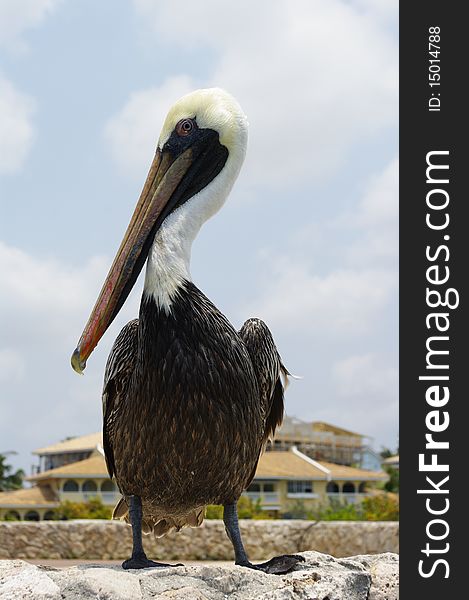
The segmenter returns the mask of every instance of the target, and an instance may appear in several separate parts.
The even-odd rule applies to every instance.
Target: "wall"
[[[398,542],[399,526],[397,522],[320,522],[296,520],[241,520],[241,530],[248,555],[254,560],[266,559],[274,555],[310,550],[314,550],[340,557],[361,554],[372,554],[384,552],[398,552]],[[38,522],[0,522],[0,559],[19,558],[125,559],[131,555],[131,528],[124,523],[113,521],[87,521]],[[154,559],[167,560],[233,560],[232,547],[225,533],[223,522],[216,520],[204,521],[203,527],[192,529],[187,528],[159,539],[145,535],[144,545],[149,556]]]

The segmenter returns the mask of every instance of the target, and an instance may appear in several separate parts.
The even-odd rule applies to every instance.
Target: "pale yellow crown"
[[[248,123],[245,115],[235,98],[220,88],[209,88],[194,91],[180,98],[169,111],[164,123],[160,136],[158,145],[161,148],[170,136],[176,125],[183,118],[195,118],[199,128],[208,128],[218,132],[221,144],[225,146],[229,152],[241,147],[246,148]]]

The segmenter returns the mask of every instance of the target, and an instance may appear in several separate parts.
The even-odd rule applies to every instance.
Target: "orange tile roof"
[[[320,461],[321,465],[329,470],[332,478],[341,480],[345,479],[364,480],[374,480],[379,481],[388,479],[388,475],[381,471],[372,471],[326,462]]]
[[[383,460],[383,464],[387,464],[392,466],[394,464],[398,464],[399,462],[399,455],[393,455]]]
[[[263,478],[268,477],[275,478],[312,479],[318,479],[323,480],[327,478],[325,472],[305,460],[291,451],[271,451],[263,454],[260,458],[256,472],[256,478]]]
[[[38,481],[45,480],[49,478],[57,478],[80,477],[109,477],[105,463],[104,457],[100,454],[96,454],[84,460],[75,462],[28,477],[27,480],[34,481]]]
[[[255,478],[280,478],[325,480],[330,479],[346,480],[350,479],[368,481],[376,481],[385,480],[389,477],[385,473],[371,471],[319,461],[313,461],[299,452],[291,451],[272,451],[264,453],[260,458],[256,472]],[[104,457],[100,454],[95,454],[87,459],[69,464],[28,477],[29,481],[42,481],[53,478],[93,477],[102,478],[108,477]]]
[[[59,502],[52,489],[47,485],[43,485],[6,492],[0,493],[0,507],[18,506],[27,505],[43,505],[58,506]]]
[[[100,432],[94,433],[71,438],[33,451],[33,454],[41,455],[68,452],[75,452],[91,450],[99,444],[102,444],[102,433]]]

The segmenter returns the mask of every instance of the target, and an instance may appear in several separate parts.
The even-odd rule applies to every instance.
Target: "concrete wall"
[[[241,530],[248,555],[254,560],[265,559],[279,554],[313,550],[341,557],[359,554],[373,554],[385,552],[398,552],[399,523],[395,522],[321,522],[294,520],[242,520]],[[0,522],[0,559],[15,558],[72,559],[125,559],[131,555],[131,529],[124,522],[83,520],[56,522]],[[163,560],[232,560],[233,554],[231,545],[225,534],[223,522],[216,520],[207,520],[201,528],[183,530],[158,539],[148,535],[144,539],[144,546],[150,558]]]

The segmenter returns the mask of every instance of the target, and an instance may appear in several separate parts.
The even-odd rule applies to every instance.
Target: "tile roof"
[[[389,477],[383,472],[370,471],[319,461],[314,461],[296,451],[272,451],[264,453],[260,458],[256,472],[256,478],[271,478],[310,479],[322,480],[331,479],[349,479],[375,481],[385,480]],[[84,477],[93,477],[104,478],[108,477],[104,457],[100,454],[95,454],[87,459],[69,464],[28,477],[29,481],[42,481],[51,478]]]
[[[42,485],[17,490],[0,493],[0,506],[6,507],[7,506],[36,505],[46,505],[57,506],[59,503],[57,498],[49,485]]]
[[[260,458],[255,477],[260,478],[281,478],[304,479],[318,479],[322,480],[326,479],[326,474],[320,469],[314,466],[299,456],[290,451],[271,451],[263,454]]]
[[[331,479],[337,479],[341,480],[345,479],[364,480],[374,480],[379,481],[388,479],[388,475],[381,471],[372,471],[331,463],[320,461],[321,465],[330,471]]]
[[[100,432],[94,433],[71,438],[46,447],[41,448],[33,451],[33,454],[41,455],[65,452],[76,452],[90,450],[94,448],[99,444],[102,444],[102,433]]]
[[[104,458],[101,454],[96,454],[84,460],[79,461],[33,475],[26,479],[30,481],[38,481],[45,480],[49,478],[59,478],[91,476],[98,477],[109,477]]]
[[[398,464],[399,462],[399,455],[393,455],[383,460],[383,464],[393,465],[394,464]]]

